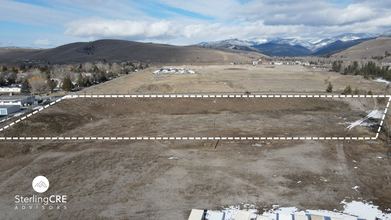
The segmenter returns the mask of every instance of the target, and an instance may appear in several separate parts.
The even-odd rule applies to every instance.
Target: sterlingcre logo
[[[35,191],[39,193],[43,193],[47,191],[49,187],[49,181],[46,177],[42,176],[38,176],[35,178],[34,179],[32,183],[32,186]]]
[[[36,195],[28,196],[15,195],[15,210],[39,210],[37,209],[44,210],[52,210],[57,209],[55,210],[67,209],[66,205],[67,201],[67,195],[60,195],[40,196]],[[46,177],[42,176],[36,176],[32,182],[32,187],[34,191],[41,194],[46,192],[49,188],[49,181]]]

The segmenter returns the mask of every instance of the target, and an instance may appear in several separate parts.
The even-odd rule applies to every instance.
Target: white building
[[[35,96],[24,96],[18,95],[16,96],[0,96],[0,106],[3,105],[17,105],[22,106],[26,103],[33,103],[35,99]]]
[[[21,89],[22,88],[14,87],[0,87],[0,92],[11,92],[20,93]]]
[[[195,74],[195,72],[190,69],[178,68],[162,68],[157,70],[156,70],[151,74]]]

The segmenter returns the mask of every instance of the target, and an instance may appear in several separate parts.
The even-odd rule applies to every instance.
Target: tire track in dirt
[[[336,143],[337,156],[338,164],[340,168],[340,171],[339,171],[342,175],[344,179],[343,184],[346,189],[350,189],[355,186],[357,186],[360,182],[356,175],[349,170],[348,161],[345,154],[344,147],[344,143],[345,141],[342,142],[338,141],[337,145]]]

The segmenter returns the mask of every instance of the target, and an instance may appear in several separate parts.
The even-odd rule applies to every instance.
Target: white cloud
[[[7,0],[1,0],[1,6],[2,10],[0,18],[0,21],[13,22],[30,25],[38,25],[42,26],[47,25],[53,25],[65,23],[70,17],[76,19],[80,16],[71,12],[46,7],[37,5],[19,2]]]
[[[117,38],[130,40],[178,43],[182,44],[224,39],[231,37],[240,38],[266,37],[297,38],[311,40],[334,36],[345,33],[381,33],[391,28],[391,16],[389,12],[391,5],[391,1],[383,0],[371,1],[367,0],[343,1],[315,0],[310,1],[304,0],[212,0],[150,0],[142,1],[120,0],[42,0],[44,6],[7,0],[0,0],[4,9],[0,21],[16,22],[16,23],[49,27],[57,37],[51,37],[49,31],[44,35],[38,30],[26,30],[30,35],[29,44],[36,39],[51,38],[57,41],[49,45],[59,45],[58,39],[62,37],[61,42],[69,42],[75,39],[81,40],[109,38]],[[46,40],[37,40],[35,44],[48,45]],[[5,41],[11,38],[0,36],[0,40]],[[58,36],[58,31],[65,33]],[[20,32],[25,31],[20,28]]]
[[[54,43],[46,39],[44,40],[39,39],[35,41],[34,44],[38,46],[48,46],[53,44]]]
[[[222,39],[230,37],[238,37],[243,38],[250,36],[266,36],[292,34],[303,32],[307,28],[302,25],[288,25],[268,26],[263,24],[263,22],[256,22],[248,23],[245,25],[223,25],[222,23],[206,24],[193,24],[187,25],[172,21],[163,20],[155,22],[141,22],[126,20],[111,20],[94,17],[95,18],[84,19],[71,22],[67,24],[68,28],[65,32],[66,35],[97,39],[102,38],[121,38],[134,40],[157,39],[163,39],[186,38],[209,37],[211,36]]]
[[[71,22],[67,24],[68,28],[65,32],[66,35],[79,36],[79,37],[108,38],[113,38],[117,37],[122,38],[132,38],[136,39],[151,38],[158,38],[166,36],[175,36],[176,29],[172,24],[172,22],[163,20],[155,22],[138,21],[122,20],[112,20],[104,19],[97,17],[92,18],[79,20]]]

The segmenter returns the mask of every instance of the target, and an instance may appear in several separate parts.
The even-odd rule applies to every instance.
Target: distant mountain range
[[[291,56],[314,55],[322,55],[345,49],[360,43],[380,37],[391,37],[391,30],[381,34],[355,33],[348,33],[325,39],[313,42],[301,40],[293,38],[294,39],[270,38],[263,38],[241,39],[236,38],[217,41],[209,42],[202,42],[198,44],[200,45],[218,47],[222,47],[234,49],[249,50],[258,50],[267,54],[279,56]]]

